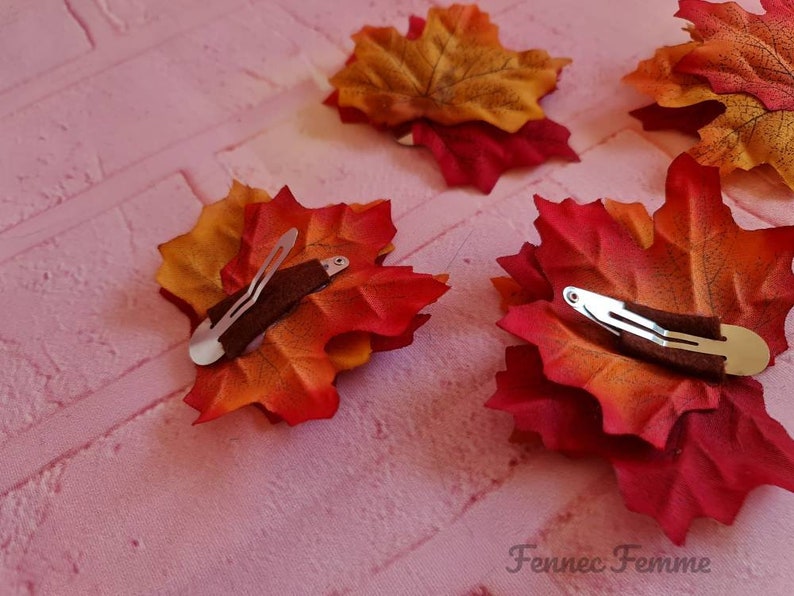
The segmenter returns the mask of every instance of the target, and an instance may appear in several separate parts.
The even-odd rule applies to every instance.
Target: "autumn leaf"
[[[489,194],[503,172],[517,167],[536,165],[544,162],[550,157],[560,157],[574,161],[579,161],[577,154],[568,146],[569,130],[549,118],[528,122],[515,133],[507,133],[489,124],[481,122],[474,122],[445,126],[424,119],[415,121],[412,126],[412,139],[414,144],[425,146],[430,149],[439,165],[448,185],[453,186],[470,184]]]
[[[483,121],[508,132],[515,132],[528,121],[545,117],[537,101],[555,88],[558,74],[570,60],[550,57],[543,49],[516,52],[504,49],[498,41],[498,30],[476,6],[454,5],[447,9],[431,8],[421,34],[416,40],[405,37],[392,27],[365,27],[353,36],[355,60],[331,78],[331,83],[338,91],[338,105],[343,108],[351,107],[363,111],[371,122],[391,127],[420,118],[426,118],[441,124],[457,124],[470,121]]]
[[[222,298],[247,285],[284,230],[295,227],[301,232],[283,267],[338,255],[346,256],[351,264],[323,289],[304,298],[293,311],[267,329],[260,347],[245,355],[198,368],[196,382],[184,400],[201,412],[197,422],[204,422],[249,404],[257,404],[292,425],[306,420],[333,416],[339,402],[334,382],[338,372],[367,362],[373,349],[389,349],[410,343],[414,330],[427,319],[418,312],[446,291],[446,284],[432,276],[415,273],[408,267],[386,267],[380,263],[396,230],[391,222],[389,202],[380,200],[366,205],[334,205],[318,209],[303,208],[285,187],[272,201],[246,204],[236,233],[228,232],[226,238],[236,237],[237,253],[213,271],[207,265],[183,267],[180,260],[196,261],[190,233],[178,245],[161,248],[171,270],[188,270],[186,277],[170,276],[160,279],[166,290],[196,305],[209,301],[205,294],[195,298],[189,293],[195,289]],[[213,237],[211,220],[200,221],[202,242]],[[229,229],[230,221],[219,219],[216,223],[221,229]],[[210,280],[199,284],[195,278],[203,276]]]
[[[794,443],[782,426],[768,415],[764,406],[762,386],[754,379],[734,378],[725,385],[719,407],[713,412],[692,412],[686,415],[673,430],[670,441],[661,455],[653,449],[630,456],[615,454],[610,458],[615,468],[621,493],[629,509],[655,517],[674,543],[681,544],[692,521],[697,517],[709,517],[725,524],[732,524],[750,490],[766,484],[775,485],[794,492]],[[658,490],[648,490],[652,486]]]
[[[689,151],[701,164],[718,166],[724,175],[737,168],[747,170],[763,164],[769,164],[776,170],[790,188],[794,188],[794,152],[792,148],[794,141],[794,112],[784,111],[768,112],[759,101],[752,96],[741,94],[721,96],[720,100],[726,108],[725,112],[699,131],[701,141]],[[699,92],[704,101],[715,97],[712,92],[702,87]],[[690,96],[697,97],[694,89]]]
[[[727,206],[722,203],[716,170],[699,166],[689,155],[682,155],[673,162],[668,175],[665,205],[651,219],[640,206],[622,207],[618,202],[579,204],[569,199],[557,204],[535,197],[540,216],[536,222],[542,244],[518,257],[527,259],[519,282],[527,293],[537,292],[538,298],[510,309],[499,326],[538,347],[547,379],[555,383],[584,389],[599,401],[605,433],[637,435],[658,448],[663,448],[676,421],[685,412],[718,407],[722,387],[647,361],[634,359],[619,352],[610,333],[585,319],[566,304],[560,291],[569,285],[666,311],[719,317],[722,322],[752,329],[767,341],[773,356],[787,349],[783,321],[794,302],[794,276],[790,270],[794,250],[794,227],[747,231],[736,225]],[[543,298],[550,286],[552,299]]]
[[[699,103],[700,99],[688,97],[690,90],[708,86],[701,78],[693,75],[680,73],[676,69],[677,64],[688,54],[697,47],[698,42],[689,42],[673,46],[665,46],[656,50],[653,57],[639,63],[637,69],[623,78],[624,82],[631,84],[637,90],[653,97],[660,106],[674,108],[693,105]]]
[[[429,110],[398,118],[382,118],[380,109],[367,109],[370,104],[382,107],[384,90],[378,87],[356,87],[356,102],[351,103],[344,99],[345,89],[338,86],[322,103],[337,109],[341,121],[345,123],[366,123],[381,131],[387,131],[403,145],[423,145],[431,150],[449,186],[472,185],[489,194],[503,172],[516,167],[540,164],[553,155],[578,162],[578,157],[568,145],[569,130],[539,114],[526,114],[522,125],[516,132],[508,132],[478,116],[465,117],[463,121],[445,116],[460,108],[431,101]],[[426,72],[426,63],[420,65],[430,80],[426,83],[435,90],[439,81],[457,80],[461,68],[452,58],[464,59],[471,49],[467,45],[488,43],[487,52],[481,48],[477,52],[478,67],[486,68],[488,62],[501,52],[508,56],[519,53],[505,51],[498,43],[497,30],[475,6],[454,6],[449,9],[431,9],[429,17],[435,29],[429,28],[425,18],[410,16],[408,31],[403,39],[394,29],[364,28],[354,39],[368,40],[383,35],[399,38],[406,48],[421,52],[441,44],[437,28],[455,26],[446,31],[447,38],[431,73]],[[358,51],[348,58],[345,69],[336,75],[332,81],[363,69],[372,75],[369,69],[386,68],[391,74],[386,76],[377,75],[378,84],[392,90],[388,81],[395,66],[374,58],[363,64]],[[494,101],[505,90],[492,86],[491,73],[478,74],[469,64],[466,71],[471,80],[453,82],[449,87],[450,92],[470,89],[470,84],[485,85],[489,93],[479,95],[478,101]],[[555,80],[566,60],[552,61],[555,65]],[[501,116],[513,118],[515,114],[499,109]],[[405,100],[414,105],[419,101],[416,97]],[[532,110],[539,109],[535,100]],[[524,86],[522,91],[527,92],[532,89]],[[512,81],[517,85],[524,85],[519,81]],[[533,51],[519,54],[530,55]]]
[[[375,128],[379,130],[388,130],[388,126],[372,123],[366,113],[356,108],[341,106],[339,104],[339,91],[333,91],[322,103],[337,110],[341,122],[348,124],[370,124]]]
[[[221,278],[221,269],[239,252],[243,227],[245,207],[250,204],[270,202],[271,198],[265,191],[249,187],[234,181],[229,193],[223,200],[204,207],[194,228],[189,232],[159,246],[163,262],[157,274],[157,280],[161,287],[161,293],[188,316],[192,329],[207,316],[207,309],[221,300],[226,296]],[[329,357],[339,371],[356,367],[368,361],[372,350],[370,334],[354,333],[334,337],[326,347]],[[394,247],[388,244],[381,249],[381,257]],[[351,209],[363,209],[369,206],[352,205]]]
[[[234,181],[227,197],[223,200],[203,207],[197,223],[191,231],[159,246],[163,261],[156,278],[159,285],[192,309],[199,321],[206,317],[207,309],[225,297],[220,278],[221,269],[235,256],[239,249],[245,206],[254,203],[268,202],[272,199],[266,192],[246,186]]]
[[[702,76],[708,80],[711,89],[718,94],[745,93],[756,97],[766,110],[794,110],[794,16],[790,3],[774,0],[761,0],[766,13],[761,15],[749,13],[733,2],[712,3],[701,0],[680,0],[680,8],[676,15],[692,22],[701,42],[676,65],[679,72]]]
[[[703,165],[711,165],[719,167],[722,174],[727,174],[737,168],[747,170],[762,164],[767,163],[774,167],[789,186],[794,188],[794,152],[791,147],[794,140],[794,112],[784,111],[768,111],[758,99],[746,94],[719,95],[692,75],[676,73],[675,65],[695,47],[695,43],[659,49],[652,59],[642,62],[636,71],[624,79],[639,90],[653,95],[659,105],[668,108],[697,108],[711,102],[720,102],[724,111],[699,129],[700,141],[688,151]]]
[[[697,136],[699,130],[707,125],[725,111],[725,106],[716,99],[678,108],[664,107],[656,103],[630,111],[630,115],[641,121],[643,125],[643,129],[647,131],[674,130],[690,135]]]
[[[337,109],[341,122],[354,124],[359,123],[369,124],[379,130],[389,130],[388,126],[371,121],[368,115],[364,112],[354,107],[345,106],[339,105],[339,91],[335,90],[327,96],[323,103],[328,106]],[[414,15],[409,16],[409,27],[405,37],[408,40],[414,40],[420,37],[426,23],[425,19]],[[355,54],[349,56],[345,64],[347,66],[355,62],[356,58]]]
[[[791,265],[794,254],[794,227],[749,231],[739,229],[721,200],[716,170],[698,166],[691,157],[682,154],[670,167],[665,205],[651,218],[641,205],[608,201],[579,206],[569,199],[558,205],[536,198],[540,215],[536,223],[542,242],[538,247],[526,243],[518,254],[498,259],[514,284],[497,283],[505,301],[514,305],[520,296],[525,304],[511,307],[500,325],[531,343],[506,350],[507,370],[497,374],[497,389],[487,405],[514,415],[516,440],[529,440],[536,434],[547,448],[577,457],[595,455],[609,459],[616,471],[620,489],[628,509],[654,517],[673,542],[681,545],[694,518],[709,517],[730,525],[751,489],[769,483],[794,491],[794,441],[764,410],[761,384],[751,378],[731,377],[715,385],[654,365],[630,359],[617,352],[609,334],[560,303],[560,289],[569,284],[669,311],[719,315],[723,321],[754,329],[767,341],[774,355],[787,349],[783,326],[794,300]],[[630,415],[616,424],[608,420],[622,411]],[[666,405],[657,388],[669,387]],[[644,416],[654,398],[657,409]],[[663,424],[668,432],[655,432]],[[708,397],[718,398],[708,406]]]
[[[654,231],[653,222],[649,216],[644,206],[640,203],[624,203],[610,199],[604,199],[603,204],[606,211],[626,232],[630,234],[635,243],[641,248],[646,249],[650,247],[653,243],[654,237]]]
[[[748,170],[764,163],[775,168],[789,187],[794,188],[794,110],[768,108],[779,105],[794,89],[791,82],[789,45],[794,44],[794,29],[785,23],[794,23],[790,6],[769,0],[764,4],[769,11],[766,16],[750,15],[733,3],[713,4],[699,0],[681,0],[679,15],[694,21],[696,27],[690,31],[694,41],[657,50],[653,58],[641,62],[635,71],[623,78],[638,90],[653,97],[657,104],[633,112],[648,130],[671,128],[690,132],[697,128],[701,141],[688,151],[703,165],[718,166],[723,175],[738,169]],[[766,41],[754,38],[760,34]]]
[[[606,434],[603,429],[601,409],[597,401],[584,389],[557,384],[545,377],[543,364],[537,346],[525,345],[506,348],[506,370],[496,375],[497,390],[487,403],[488,407],[514,415],[516,434],[537,433],[545,447],[575,457],[597,455],[610,461],[615,469],[623,499],[630,510],[654,517],[674,544],[683,544],[692,521],[699,517],[709,517],[728,525],[733,522],[748,493],[759,485],[770,484],[794,491],[794,443],[780,424],[765,412],[761,385],[753,379],[732,378],[724,384],[719,405],[712,411],[687,413],[676,422],[664,447],[656,448],[635,436]]]
[[[510,307],[528,303],[537,300],[549,300],[553,298],[552,289],[548,281],[543,274],[535,255],[536,247],[529,243],[525,243],[518,254],[499,257],[497,261],[505,271],[509,273],[509,277],[496,277],[491,279],[492,284],[501,296],[501,309],[506,312]]]
[[[422,118],[390,130],[397,139],[410,133],[410,142],[401,142],[407,145],[425,146],[429,149],[438,163],[448,186],[472,185],[488,195],[504,172],[518,167],[537,165],[546,161],[552,156],[578,162],[579,158],[568,143],[570,132],[567,128],[545,117],[541,120],[530,121],[515,133],[508,133],[483,122],[471,122],[455,125],[442,125]],[[387,126],[371,123],[365,113],[355,108],[346,108],[338,105],[338,92],[333,92],[323,101],[327,105],[337,109],[342,123],[367,123],[380,130],[389,130]]]

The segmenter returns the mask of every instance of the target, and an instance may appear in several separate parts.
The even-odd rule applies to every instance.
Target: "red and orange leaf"
[[[161,245],[159,249],[163,257],[163,262],[157,274],[157,280],[161,287],[161,294],[174,304],[188,317],[193,329],[206,315],[206,310],[227,295],[224,291],[221,279],[221,270],[240,249],[245,207],[249,204],[271,201],[271,197],[264,191],[246,186],[234,181],[227,197],[202,209],[198,222],[191,231]],[[361,365],[368,361],[372,351],[369,334],[359,333],[355,339],[351,338],[346,341],[332,342],[326,347],[329,357],[339,371]],[[390,244],[381,249],[381,255],[393,248]],[[361,206],[351,205],[351,209],[361,209]]]
[[[338,106],[360,109],[373,123],[394,126],[420,118],[427,118],[441,124],[455,124],[477,120],[487,122],[508,132],[515,132],[528,121],[545,117],[537,101],[555,88],[558,74],[570,60],[552,58],[543,50],[516,52],[503,48],[498,39],[498,29],[475,5],[454,5],[446,9],[431,8],[420,36],[414,39],[403,36],[393,27],[365,27],[354,36],[354,59],[330,79],[338,93]]]
[[[663,454],[651,449],[634,457],[615,454],[610,458],[616,470],[621,493],[629,509],[655,517],[672,540],[678,544],[683,543],[688,528],[696,517],[709,517],[728,525],[733,522],[748,493],[756,487],[769,484],[794,492],[794,443],[784,428],[766,413],[762,386],[755,379],[735,378],[725,383],[719,407],[714,412],[691,412],[674,428]],[[648,490],[652,486],[658,490]]]
[[[702,42],[678,63],[677,71],[701,76],[708,80],[713,91],[720,94],[747,93],[759,99],[767,110],[794,110],[794,16],[790,3],[773,0],[761,0],[766,13],[761,15],[749,13],[734,2],[713,3],[702,0],[680,0],[677,16],[691,21]]]
[[[225,292],[230,295],[248,283],[285,230],[294,227],[300,231],[297,242],[281,267],[285,268],[312,259],[321,259],[340,254],[350,258],[350,266],[346,273],[354,270],[362,264],[374,263],[384,248],[388,247],[396,232],[390,216],[390,202],[378,201],[358,207],[342,204],[338,204],[318,209],[307,209],[299,204],[286,186],[276,196],[263,210],[256,205],[246,207],[244,226],[239,251],[223,268],[221,275]]]
[[[511,277],[498,277],[491,280],[495,288],[500,294],[502,299],[501,306],[506,311],[511,306],[515,306],[537,300],[551,300],[553,296],[551,286],[542,271],[535,255],[536,247],[529,243],[525,243],[517,254],[497,258],[497,262]]]
[[[794,276],[790,270],[794,249],[794,227],[746,231],[737,226],[721,198],[717,170],[700,166],[686,153],[674,160],[668,175],[665,205],[653,216],[653,242],[647,247],[648,227],[640,215],[623,210],[616,220],[614,204],[608,210],[600,201],[580,206],[569,199],[557,205],[536,197],[540,215],[535,224],[543,242],[533,253],[538,278],[553,288],[552,300],[537,300],[511,308],[499,324],[508,331],[539,347],[547,378],[555,383],[585,389],[599,401],[603,412],[604,431],[611,434],[635,434],[661,449],[666,443],[671,429],[683,412],[718,407],[721,387],[646,361],[635,360],[616,351],[612,335],[572,310],[562,299],[561,291],[568,284],[670,312],[718,316],[722,322],[752,329],[766,340],[774,356],[787,349],[783,321],[794,302]]]
[[[412,126],[413,144],[426,146],[434,155],[449,186],[472,185],[489,194],[503,172],[517,167],[537,165],[552,157],[560,157],[573,161],[580,161],[577,155],[568,144],[570,133],[567,128],[549,119],[545,118],[528,122],[514,133],[507,133],[485,122],[470,122],[454,125],[440,125],[424,119],[415,121]]]
[[[653,97],[659,106],[640,111],[638,115],[649,128],[667,125],[690,132],[693,125],[700,124],[698,131],[701,141],[688,151],[703,165],[718,166],[723,175],[738,169],[749,170],[761,164],[768,164],[775,168],[788,186],[794,189],[794,110],[769,110],[759,98],[747,93],[717,93],[703,77],[682,71],[681,65],[703,45],[696,30],[695,41],[676,46],[660,48],[651,59],[640,62],[636,70],[623,79],[638,90]],[[723,105],[722,113],[716,113],[716,108],[705,106],[716,102]],[[716,115],[710,120],[712,108]],[[693,118],[702,118],[698,123]]]
[[[311,419],[331,417],[336,411],[339,399],[333,383],[338,372],[325,351],[326,344],[335,336],[352,330],[369,332],[385,336],[399,336],[410,326],[419,310],[439,297],[446,288],[430,276],[420,276],[407,267],[362,267],[333,282],[329,287],[308,297],[287,317],[269,329],[261,346],[250,354],[211,366],[199,368],[195,386],[185,399],[187,403],[201,411],[200,423],[252,403],[259,403],[292,425]]]
[[[523,244],[518,254],[499,257],[496,262],[528,293],[528,300],[551,300],[553,296],[551,285],[542,270],[537,258],[537,247],[528,242]]]
[[[231,294],[248,283],[284,230],[295,227],[301,231],[296,244],[283,266],[287,267],[304,261],[342,255],[349,259],[351,265],[324,289],[304,298],[294,310],[268,329],[260,347],[243,356],[198,368],[196,383],[184,400],[201,412],[197,422],[204,422],[249,404],[257,404],[292,425],[311,419],[331,417],[337,409],[339,397],[333,384],[338,372],[366,362],[371,352],[373,337],[401,338],[402,346],[407,343],[415,327],[425,320],[418,312],[444,293],[448,287],[433,276],[415,273],[408,267],[385,267],[379,263],[395,232],[388,202],[380,201],[361,206],[334,205],[318,209],[307,209],[298,204],[286,187],[270,203],[247,205],[239,252],[222,270],[223,295]],[[378,338],[378,349],[383,349],[384,343]]]
[[[508,412],[514,416],[517,434],[532,433],[539,435],[545,447],[575,457],[597,455],[608,459],[614,466],[623,498],[628,509],[654,517],[675,544],[683,544],[692,521],[699,517],[709,517],[726,524],[732,523],[750,490],[768,483],[794,492],[794,443],[783,427],[765,413],[761,385],[753,379],[732,378],[724,384],[719,405],[714,411],[686,413],[675,425],[665,446],[658,449],[636,437],[611,435],[604,432],[601,411],[597,401],[583,389],[556,384],[545,377],[541,357],[535,345],[509,347],[506,352],[507,370],[497,374],[497,389],[487,406]]]

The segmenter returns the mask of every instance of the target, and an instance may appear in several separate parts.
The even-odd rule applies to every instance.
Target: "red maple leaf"
[[[669,130],[676,130],[688,135],[697,136],[699,130],[708,124],[725,111],[725,106],[717,101],[705,101],[693,105],[677,108],[663,107],[656,103],[630,111],[630,115],[638,119],[643,125],[643,129],[648,131]]]
[[[748,378],[730,377],[716,384],[620,354],[608,334],[560,301],[562,287],[572,285],[665,310],[693,314],[719,314],[723,322],[732,322],[756,330],[767,342],[775,355],[787,348],[783,326],[794,299],[791,264],[794,253],[794,227],[746,231],[737,226],[721,200],[716,169],[699,166],[686,154],[676,159],[669,170],[666,202],[651,220],[641,205],[612,202],[578,205],[569,200],[557,205],[538,199],[541,246],[525,245],[518,254],[498,259],[513,281],[496,285],[511,308],[499,325],[533,344],[507,349],[507,371],[497,374],[497,390],[487,405],[513,414],[517,433],[537,433],[546,447],[574,456],[596,454],[612,461],[628,508],[655,517],[672,540],[681,543],[693,518],[707,516],[731,524],[749,490],[761,484],[774,484],[794,491],[794,445],[782,427],[765,413],[760,383]]]
[[[426,146],[433,154],[440,167],[448,186],[473,185],[486,194],[492,190],[502,173],[514,168],[541,164],[551,157],[560,157],[573,161],[579,161],[577,154],[568,146],[569,130],[549,118],[528,122],[515,133],[507,133],[489,124],[482,122],[472,122],[456,125],[441,125],[424,119],[413,122],[412,127],[413,144]]]
[[[723,322],[750,328],[766,340],[774,356],[787,348],[783,325],[786,315],[794,302],[794,277],[791,272],[791,260],[794,255],[794,229],[790,227],[748,231],[739,229],[721,198],[717,170],[701,166],[686,154],[676,159],[669,171],[666,202],[651,220],[641,207],[632,211],[614,202],[579,205],[569,199],[558,204],[535,197],[540,214],[536,224],[543,243],[532,253],[552,290],[552,300],[536,300],[511,308],[499,326],[540,348],[548,378],[564,385],[586,388],[602,405],[606,433],[635,434],[662,448],[673,425],[684,411],[713,408],[719,403],[720,386],[618,352],[610,333],[586,321],[562,299],[562,288],[571,285],[669,312],[718,316]]]
[[[728,525],[733,522],[748,493],[759,485],[772,484],[794,492],[794,443],[782,426],[765,412],[761,385],[753,379],[734,378],[726,382],[719,406],[713,411],[686,413],[675,425],[664,448],[658,449],[635,436],[607,434],[603,431],[601,409],[596,400],[584,390],[555,383],[545,377],[539,352],[535,346],[526,345],[506,348],[506,370],[496,375],[497,390],[487,403],[488,407],[508,412],[514,416],[516,431],[538,434],[546,448],[574,457],[597,455],[610,461],[615,469],[620,490],[628,509],[654,517],[674,544],[683,544],[692,521],[699,517],[709,517]]]

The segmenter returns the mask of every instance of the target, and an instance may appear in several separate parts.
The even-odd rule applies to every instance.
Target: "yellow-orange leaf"
[[[748,170],[762,164],[768,164],[777,170],[788,186],[794,187],[794,112],[785,110],[768,111],[760,100],[746,93],[717,94],[699,77],[674,71],[676,64],[698,46],[697,41],[677,46],[660,48],[652,59],[641,62],[637,70],[624,79],[640,91],[651,95],[660,106],[671,108],[688,107],[708,101],[717,101],[726,107],[724,112],[698,130],[700,141],[688,151],[700,164],[719,167],[722,175],[737,169]]]
[[[652,97],[660,105],[666,107],[679,107],[690,104],[687,100],[686,94],[689,89],[703,85],[702,79],[693,75],[679,73],[674,70],[677,63],[698,46],[698,42],[691,42],[672,46],[665,46],[657,49],[653,57],[640,62],[636,70],[623,78],[624,82],[631,84],[635,89]]]
[[[703,100],[718,99],[726,108],[724,113],[699,130],[700,142],[688,151],[702,164],[719,166],[722,173],[728,173],[737,168],[747,170],[762,164],[769,164],[777,171],[789,187],[794,188],[794,112],[784,110],[768,111],[758,99],[746,94],[717,95],[704,86],[692,91],[689,95],[693,98],[699,93]]]
[[[559,72],[571,60],[551,57],[544,50],[511,51],[502,47],[498,39],[498,30],[476,6],[454,5],[447,9],[431,8],[425,26],[418,39],[408,39],[393,28],[365,27],[352,37],[356,43],[353,61],[331,78],[331,83],[339,90],[339,106],[356,108],[364,112],[372,122],[392,126],[424,117],[439,123],[448,125],[477,120],[484,121],[508,132],[515,132],[530,120],[538,120],[545,116],[537,101],[555,88]]]
[[[245,206],[254,203],[271,201],[271,197],[265,191],[249,187],[234,181],[228,195],[225,199],[204,207],[194,228],[189,232],[158,246],[164,260],[155,277],[160,286],[192,308],[199,319],[206,317],[207,309],[225,297],[220,276],[221,269],[238,253],[242,232]]]

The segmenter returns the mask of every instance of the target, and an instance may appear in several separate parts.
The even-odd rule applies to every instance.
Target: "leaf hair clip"
[[[766,368],[770,360],[769,346],[758,334],[741,326],[721,324],[718,317],[679,314],[650,308],[642,305],[624,302],[573,286],[567,286],[562,292],[564,301],[575,310],[619,337],[621,350],[630,354],[719,381],[723,380],[725,375],[750,376],[760,373]]]
[[[339,255],[323,260],[314,259],[283,271],[281,276],[277,276],[279,266],[283,263],[294,246],[298,236],[298,229],[292,228],[282,235],[253,278],[249,285],[210,308],[207,317],[194,331],[189,342],[189,351],[192,361],[199,365],[209,365],[225,357],[232,358],[258,347],[264,332],[273,322],[282,316],[304,296],[324,287],[333,276],[347,268],[350,262],[346,257]],[[275,276],[276,282],[266,289]]]

